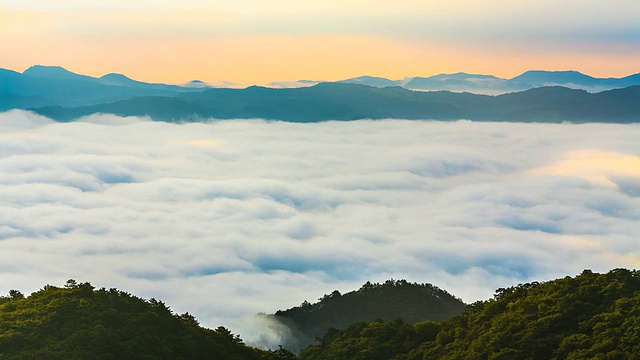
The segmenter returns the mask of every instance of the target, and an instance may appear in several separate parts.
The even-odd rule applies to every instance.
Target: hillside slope
[[[343,329],[356,322],[369,322],[377,319],[386,320],[400,318],[409,323],[413,323],[428,320],[443,320],[462,313],[465,307],[464,303],[447,292],[429,284],[410,283],[405,280],[388,280],[381,284],[368,282],[358,290],[342,294],[337,291],[325,295],[315,303],[304,302],[301,306],[274,313],[275,318],[292,329],[294,336],[283,344],[286,348],[296,350],[313,342],[331,328]]]
[[[0,297],[0,359],[194,359],[255,360],[286,359],[294,355],[281,349],[277,351],[265,351],[246,346],[239,337],[223,327],[212,330],[200,327],[195,318],[187,313],[179,315],[174,313],[163,303],[154,299],[147,301],[115,289],[95,289],[88,283],[80,283],[70,280],[64,288],[49,285],[25,298],[20,292],[12,290],[8,296]]]
[[[469,306],[466,313],[440,323],[424,322],[411,325],[399,320],[387,322],[357,323],[342,331],[331,330],[316,344],[301,351],[300,358],[305,360],[372,359],[494,359],[515,360],[528,359],[635,359],[640,353],[640,272],[623,269],[616,269],[604,274],[599,274],[586,270],[581,275],[542,283],[530,283],[497,290],[493,299],[478,302]]]

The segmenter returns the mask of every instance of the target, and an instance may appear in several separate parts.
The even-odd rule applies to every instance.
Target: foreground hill
[[[180,315],[175,314],[163,303],[154,299],[147,301],[115,289],[95,289],[88,283],[77,283],[70,280],[64,288],[48,286],[26,298],[18,291],[12,290],[8,296],[0,298],[0,359],[188,359],[222,359],[227,360],[268,359],[283,359],[294,358],[293,354],[281,349],[277,351],[265,351],[246,346],[239,337],[223,327],[212,330],[200,327],[195,318],[187,313]]]
[[[543,283],[531,283],[497,290],[493,299],[472,304],[464,314],[442,322],[424,322],[411,325],[399,320],[385,322],[357,323],[341,331],[331,329],[318,343],[301,351],[299,357],[306,360],[335,359],[401,359],[405,360],[422,359],[501,359],[508,360],[531,359],[637,359],[640,352],[640,272],[621,269],[615,269],[606,274],[599,274],[586,270],[578,276],[565,278]]]
[[[370,322],[378,319],[385,320],[400,318],[409,323],[431,320],[437,321],[461,314],[465,307],[464,303],[450,294],[430,284],[422,284],[410,283],[404,280],[388,280],[381,284],[366,283],[359,290],[341,294],[337,290],[324,296],[316,303],[304,302],[301,306],[278,312],[274,315],[275,319],[290,327],[293,335],[282,344],[287,348],[296,350],[314,342],[316,338],[323,335],[331,328],[343,329],[356,322]]]
[[[365,284],[361,289],[343,295],[335,291],[314,304],[305,303],[299,307],[279,312],[275,316],[311,329],[334,323],[344,324],[367,313],[381,313],[380,319],[356,322],[340,330],[330,327],[317,343],[301,350],[299,356],[301,360],[450,359],[636,359],[640,351],[640,272],[616,268],[603,275],[586,270],[579,275],[541,283],[535,282],[497,290],[494,298],[468,305],[464,313],[444,320],[412,322],[423,317],[425,312],[438,313],[442,319],[460,310],[461,303],[447,293],[430,285],[409,284],[405,281],[388,281],[383,284]],[[115,289],[95,289],[88,283],[80,283],[70,280],[64,288],[49,286],[26,297],[14,290],[0,299],[0,359],[296,359],[295,355],[281,348],[275,351],[265,351],[246,346],[239,337],[223,327],[212,330],[200,327],[194,317],[188,314],[176,315],[163,303],[154,299],[144,300]],[[399,311],[406,319],[386,320]]]
[[[478,95],[467,93],[410,91],[401,87],[376,88],[363,85],[339,83],[322,83],[308,88],[278,89],[255,87],[243,89],[212,89],[196,93],[182,93],[171,97],[155,96],[137,97],[112,103],[71,108],[57,107],[45,107],[33,109],[38,113],[60,121],[68,121],[96,113],[107,113],[122,116],[148,116],[161,121],[198,121],[211,118],[221,119],[256,118],[297,122],[313,122],[331,120],[381,119],[387,118],[449,120],[465,119],[483,121],[554,122],[602,122],[631,123],[640,121],[640,85],[592,94],[585,91],[559,87],[545,87],[496,96]]]

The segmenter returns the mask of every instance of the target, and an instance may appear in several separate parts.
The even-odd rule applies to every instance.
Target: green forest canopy
[[[640,274],[637,270],[615,269],[604,275],[586,270],[579,275],[541,283],[536,282],[498,289],[493,298],[468,305],[464,313],[441,321],[423,321],[412,324],[400,319],[358,322],[340,330],[331,327],[316,343],[300,350],[300,360],[453,359],[634,359],[640,352]],[[90,283],[80,283],[70,280],[65,287],[47,286],[27,297],[17,290],[11,290],[7,296],[0,297],[0,359],[297,359],[294,354],[282,348],[274,351],[256,349],[245,345],[239,337],[223,327],[212,330],[201,327],[191,314],[174,314],[167,305],[155,299],[145,300],[115,289],[95,289]],[[370,284],[374,289],[385,285]],[[339,294],[333,293],[328,298],[336,298]],[[325,297],[320,302],[332,301]]]
[[[336,290],[330,294],[326,294],[315,303],[303,302],[300,306],[275,313],[275,318],[289,327],[293,330],[293,336],[284,342],[285,347],[296,350],[315,342],[316,338],[321,336],[331,328],[342,329],[356,322],[370,322],[378,319],[389,320],[400,318],[409,323],[431,320],[437,321],[461,314],[465,308],[465,304],[459,299],[434,285],[411,283],[405,280],[396,280],[390,279],[381,284],[368,282],[358,290],[342,294]]]
[[[79,283],[70,279],[64,287],[47,286],[27,297],[16,290],[9,291],[9,296],[0,297],[0,359],[208,359],[241,360],[260,359],[267,360],[296,358],[293,354],[283,349],[267,351],[246,346],[239,337],[222,326],[213,330],[200,327],[196,319],[188,313],[174,314],[166,304],[155,299],[145,300],[122,291],[102,288],[97,290],[89,283]]]
[[[599,274],[586,270],[581,275],[542,283],[535,282],[497,290],[494,298],[469,305],[465,314],[438,323],[429,321],[411,325],[399,319],[386,322],[357,323],[342,331],[333,329],[327,332],[317,344],[302,350],[298,357],[305,360],[336,359],[362,360],[389,359],[402,360],[425,359],[501,359],[508,360],[531,359],[637,359],[640,352],[640,272],[623,269],[615,269],[606,274]]]

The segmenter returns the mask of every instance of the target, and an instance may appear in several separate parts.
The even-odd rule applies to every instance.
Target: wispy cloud
[[[489,297],[495,288],[578,273],[585,268],[603,271],[615,267],[639,267],[640,261],[637,232],[640,221],[639,125],[561,125],[384,120],[303,124],[242,120],[178,125],[104,115],[92,116],[73,123],[59,123],[25,112],[0,113],[0,289],[33,291],[47,283],[63,284],[68,278],[92,282],[95,286],[118,287],[142,296],[161,298],[177,311],[194,313],[205,326],[226,325],[253,341],[261,335],[244,322],[245,316],[291,307],[337,289],[344,292],[358,287],[365,281],[382,281],[391,277],[433,283],[468,301]]]

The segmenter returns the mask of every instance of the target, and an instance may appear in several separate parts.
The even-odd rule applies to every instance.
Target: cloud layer
[[[495,288],[579,273],[586,267],[600,272],[616,267],[639,268],[638,232],[640,221],[640,125],[475,123],[387,120],[298,124],[245,120],[176,125],[135,118],[96,115],[63,125],[23,111],[0,113],[0,293],[16,288],[29,293],[48,283],[61,285],[70,277],[102,287],[117,287],[144,297],[161,298],[178,312],[190,311],[206,326],[226,325],[250,341],[260,339],[261,331],[245,321],[254,314],[288,308],[335,290],[349,291],[368,281],[383,281],[391,277],[436,284],[468,302],[489,297]]]

